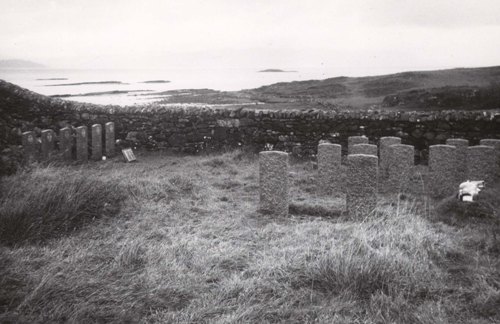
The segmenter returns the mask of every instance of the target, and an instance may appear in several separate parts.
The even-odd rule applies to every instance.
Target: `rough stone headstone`
[[[69,160],[72,158],[72,141],[71,130],[69,127],[65,127],[61,129],[60,128],[59,137],[59,146],[60,152],[61,152],[64,159]]]
[[[455,138],[446,140],[446,145],[451,145],[457,147],[457,157],[458,161],[457,168],[457,174],[459,182],[461,183],[467,180],[467,163],[466,159],[467,153],[467,149],[469,145],[469,141],[465,139]]]
[[[378,171],[378,156],[361,154],[355,154],[347,156],[347,177],[346,200],[346,205],[347,211],[352,218],[363,218],[369,215],[375,208],[377,203]]]
[[[370,144],[356,144],[352,146],[351,153],[348,154],[362,154],[378,156],[378,149],[376,145]]]
[[[369,143],[369,139],[365,136],[351,136],[349,137],[348,138],[348,154],[352,154],[351,151],[353,146],[357,144],[367,144]]]
[[[382,179],[386,179],[388,176],[388,170],[389,164],[392,159],[389,147],[395,144],[401,144],[401,137],[381,137],[379,144],[379,175]]]
[[[497,161],[496,166],[497,164],[496,175],[499,176],[500,176],[500,139],[483,139],[481,140],[480,141],[480,145],[482,145],[494,147],[497,157]]]
[[[455,146],[447,145],[433,145],[429,147],[429,184],[430,194],[434,197],[444,197],[456,194],[460,182],[457,171],[458,164],[457,155],[457,149]]]
[[[341,166],[341,144],[321,143],[318,146],[317,162],[318,160],[318,192],[329,195],[342,191],[340,180]]]
[[[115,126],[114,122],[109,122],[105,124],[105,153],[104,151],[105,156],[109,157],[113,157],[115,154]]]
[[[468,148],[467,153],[467,158],[468,180],[475,181],[484,180],[486,183],[486,185],[493,180],[494,180],[496,172],[495,171],[497,167],[496,162],[497,157],[495,151],[494,147],[490,146],[481,145],[477,146],[472,146]]]
[[[32,162],[36,160],[37,156],[37,149],[35,133],[32,131],[28,131],[23,133],[22,134],[22,143],[25,159],[28,162]]]
[[[386,187],[388,192],[402,193],[407,191],[409,187],[414,165],[414,147],[410,145],[400,144],[394,144],[394,145],[389,146],[388,154],[393,157],[388,164],[388,181]]]
[[[47,160],[48,159],[53,155],[53,153],[55,146],[55,134],[53,130],[49,129],[47,130],[43,130],[41,133],[41,156],[43,160]]]
[[[102,160],[102,126],[99,124],[93,124],[91,128],[92,135],[91,136],[91,145],[92,159],[97,161]]]
[[[81,126],[76,128],[76,159],[79,161],[84,162],[88,161],[88,134],[87,127],[85,126]]]
[[[288,165],[289,153],[277,151],[267,151],[259,153],[259,170],[260,192],[260,210],[263,212],[279,216],[287,216],[289,208],[289,190]]]

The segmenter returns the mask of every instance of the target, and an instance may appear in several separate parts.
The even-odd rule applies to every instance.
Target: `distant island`
[[[40,78],[36,79],[36,81],[53,81],[68,80],[68,78]]]
[[[126,94],[130,93],[141,92],[149,92],[154,90],[111,90],[113,91],[94,92],[75,94],[62,94],[50,95],[49,97],[59,98],[72,97],[81,97],[92,96],[113,95]]]
[[[36,68],[47,68],[44,65],[30,61],[26,60],[13,59],[9,59],[7,60],[0,60],[0,68],[9,69],[17,69]]]
[[[89,82],[71,83],[54,84],[46,85],[47,86],[74,86],[85,85],[104,84],[120,84],[125,85],[128,83],[124,83],[120,81],[100,81],[96,82]]]
[[[263,69],[265,70],[261,70],[257,72],[296,72],[298,71],[288,70],[290,71],[278,69]]]
[[[166,80],[151,80],[142,82],[143,83],[151,84],[156,83],[170,83],[170,81]]]

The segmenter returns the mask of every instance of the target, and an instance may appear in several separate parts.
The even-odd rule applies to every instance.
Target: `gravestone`
[[[41,156],[43,160],[47,160],[48,159],[53,155],[53,153],[55,146],[55,134],[53,130],[49,129],[47,130],[43,130],[41,133]]]
[[[342,191],[340,179],[341,181],[341,144],[321,143],[318,146],[317,162],[318,160],[318,191],[323,194],[331,195],[337,192]]]
[[[35,134],[33,131],[22,132],[22,143],[24,154],[25,160],[28,162],[32,162],[36,160],[37,156],[37,146]]]
[[[496,163],[497,158],[495,150],[493,146],[478,145],[480,146],[472,146],[468,148],[467,153],[467,158],[468,180],[473,181],[477,181],[484,180],[486,183],[486,187],[492,181],[494,181],[497,166]]]
[[[461,183],[467,180],[467,150],[469,145],[469,141],[465,139],[453,138],[455,139],[447,139],[445,144],[455,146],[457,149],[457,174],[459,182]]]
[[[105,139],[105,146],[104,148],[105,150],[104,155],[108,157],[113,157],[115,154],[115,126],[114,122],[109,122],[105,124],[105,135],[104,133]]]
[[[497,157],[496,166],[497,164],[496,175],[499,176],[500,176],[500,139],[484,139],[480,140],[480,145],[482,145],[494,147]]]
[[[455,146],[447,145],[433,145],[429,147],[429,186],[430,194],[434,197],[446,197],[455,194],[460,183],[457,171],[458,164],[457,155],[457,149]]]
[[[352,136],[348,137],[348,154],[351,154],[352,147],[357,144],[367,144],[369,143],[369,139],[365,136]]]
[[[93,124],[91,128],[92,134],[91,136],[92,140],[91,141],[91,145],[92,159],[96,161],[102,160],[102,126],[99,124]]]
[[[266,151],[259,153],[259,171],[260,193],[260,209],[262,212],[280,216],[287,216],[289,208],[289,196],[288,161],[289,158],[288,153],[277,151]]]
[[[386,189],[390,192],[394,192],[399,193],[406,192],[409,188],[414,165],[414,147],[410,145],[400,144],[396,144],[389,146],[388,155],[393,156],[388,165],[388,181]]]
[[[352,147],[351,152],[348,154],[359,154],[372,155],[377,156],[378,152],[378,149],[376,145],[370,144],[353,144]]]
[[[81,126],[76,128],[76,159],[79,161],[83,162],[87,162],[88,160],[88,136],[87,127],[85,126]]]
[[[389,176],[388,173],[389,162],[392,160],[390,151],[389,146],[396,144],[401,144],[401,138],[397,137],[381,137],[379,144],[379,175],[381,179],[385,179]]]
[[[360,154],[356,154],[347,156],[347,176],[346,199],[346,206],[348,214],[354,218],[364,218],[370,215],[375,208],[377,203],[378,169],[378,160],[377,156]]]
[[[59,147],[63,157],[66,160],[71,160],[72,156],[72,141],[71,130],[69,127],[65,127],[61,129],[60,128],[59,137]]]

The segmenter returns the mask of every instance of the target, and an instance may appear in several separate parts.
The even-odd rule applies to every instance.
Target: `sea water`
[[[192,69],[188,68],[152,69],[10,69],[0,70],[0,79],[7,81],[44,95],[73,95],[62,99],[99,104],[125,105],[146,104],[152,101],[155,96],[144,95],[169,90],[192,89],[210,89],[224,91],[234,91],[254,88],[279,82],[285,82],[307,80],[317,80],[346,75],[352,76],[352,71],[346,69],[317,67],[319,68],[299,68],[295,71],[285,72],[261,72],[257,69],[247,68],[218,68]],[[72,83],[100,82],[105,81],[116,81],[120,84],[96,84],[64,85]],[[91,94],[110,91],[121,91],[117,94]],[[155,81],[157,80],[170,81],[166,83],[144,83],[148,81]]]

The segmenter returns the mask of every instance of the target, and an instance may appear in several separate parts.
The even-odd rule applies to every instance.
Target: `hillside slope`
[[[339,77],[322,80],[315,80],[280,83],[245,91],[253,99],[271,103],[296,102],[318,102],[342,107],[363,108],[395,108],[399,110],[412,109],[432,109],[436,110],[445,109],[490,109],[500,107],[500,65],[495,67],[473,68],[461,68],[445,70],[412,72],[405,72],[387,75],[363,77]]]

